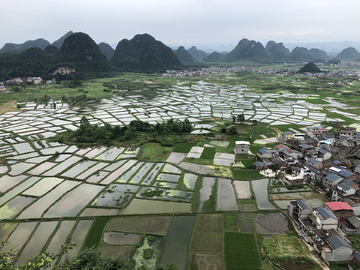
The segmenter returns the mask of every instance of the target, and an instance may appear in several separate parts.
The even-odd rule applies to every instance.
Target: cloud
[[[169,1],[157,0],[134,0],[130,1],[106,0],[54,0],[50,1],[40,0],[15,0],[2,2],[2,25],[0,29],[0,43],[11,42],[19,43],[27,40],[42,37],[52,42],[70,30],[88,33],[97,42],[116,43],[124,38],[130,38],[139,33],[148,33],[166,43],[188,44],[221,42],[226,43],[237,41],[244,37],[264,42],[271,39],[280,42],[292,42],[358,40],[360,36],[358,10],[360,10],[360,1],[356,0],[341,1],[335,0],[305,0],[301,1],[267,0],[254,0],[250,1],[238,0],[173,0]]]

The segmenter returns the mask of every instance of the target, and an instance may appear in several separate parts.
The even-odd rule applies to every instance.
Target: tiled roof
[[[338,236],[334,236],[327,239],[327,240],[334,249],[345,246],[351,248],[351,245],[348,243],[342,238]]]
[[[348,203],[344,202],[339,202],[335,201],[333,202],[329,202],[325,203],[330,209],[334,211],[341,210],[350,210],[354,211],[354,210]]]

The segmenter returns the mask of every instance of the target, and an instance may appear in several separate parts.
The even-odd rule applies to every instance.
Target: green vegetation
[[[308,63],[302,67],[299,71],[299,73],[303,73],[308,72],[313,73],[317,73],[321,72],[320,68],[315,64],[312,62],[310,62]]]
[[[102,235],[106,225],[111,219],[110,217],[96,217],[94,222],[89,232],[85,242],[84,247],[91,248],[93,247],[97,248],[102,238]]]
[[[161,196],[163,194],[163,190],[153,190],[147,189],[149,190],[145,190],[145,192],[140,194],[141,196],[146,197],[152,197]]]
[[[108,144],[114,141],[135,140],[139,140],[140,135],[156,132],[157,134],[186,133],[190,133],[192,129],[191,124],[188,119],[183,120],[185,122],[175,121],[171,119],[161,124],[152,125],[147,122],[137,121],[131,121],[129,125],[121,127],[119,126],[114,126],[114,127],[107,123],[102,127],[90,124],[86,117],[84,115],[80,122],[80,126],[77,130],[59,134],[53,138],[61,143],[66,142],[89,143],[101,143]],[[147,136],[143,136],[143,140],[148,140]]]
[[[175,152],[188,153],[191,149],[193,145],[194,144],[186,143],[177,143],[176,145],[175,143],[175,148],[172,150]]]
[[[69,79],[75,76],[78,78],[93,77],[101,77],[116,72],[116,69],[109,63],[104,55],[100,51],[97,45],[87,34],[81,33],[76,33],[66,38],[63,45],[59,51],[53,54],[48,53],[37,47],[30,48],[25,51],[18,53],[0,54],[0,64],[2,68],[0,72],[0,80],[10,79],[16,77],[36,77],[40,76],[44,79],[50,79],[54,78],[61,79]],[[67,70],[65,72],[59,70]]]
[[[213,159],[215,156],[216,149],[213,147],[205,147],[200,157],[202,159]]]
[[[183,66],[173,51],[161,42],[156,40],[151,36],[147,34],[133,36],[135,37],[130,40],[124,39],[119,42],[113,56],[110,60],[111,64],[116,67],[121,71],[142,72],[165,72],[166,69],[181,69]]]
[[[243,170],[239,168],[232,168],[233,175],[235,179],[256,179],[264,177],[258,172],[260,171]]]
[[[352,243],[353,248],[357,250],[360,250],[360,235],[349,235],[348,238]]]
[[[145,249],[143,253],[143,258],[146,259],[150,259],[152,257],[153,251],[151,248],[147,248],[149,249]]]
[[[303,242],[299,241],[298,237],[294,236],[273,236],[275,237],[265,239],[262,244],[270,260],[274,263],[286,262],[295,263],[306,263],[315,264],[311,258],[311,254],[308,248]]]
[[[236,232],[238,231],[237,214],[236,212],[223,212],[223,222],[225,231],[231,231]]]
[[[224,238],[225,244],[225,259],[226,269],[230,270],[234,269],[239,269],[240,264],[244,269],[255,270],[260,269],[261,264],[256,243],[255,238],[253,234],[240,233],[232,232],[225,232]]]
[[[154,161],[165,161],[171,153],[173,149],[173,147],[166,147],[162,146],[158,143],[146,143],[142,145],[137,158],[142,159]]]

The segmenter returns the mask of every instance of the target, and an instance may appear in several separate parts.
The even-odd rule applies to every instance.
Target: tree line
[[[76,130],[60,134],[59,141],[69,140],[81,143],[107,143],[114,140],[120,141],[127,140],[134,140],[142,133],[148,133],[155,136],[160,135],[190,133],[193,129],[193,125],[187,118],[183,121],[170,119],[162,123],[152,124],[138,120],[131,121],[128,125],[122,126],[111,126],[110,124],[106,123],[102,126],[94,124],[90,124],[89,120],[84,115],[80,121],[80,127]]]

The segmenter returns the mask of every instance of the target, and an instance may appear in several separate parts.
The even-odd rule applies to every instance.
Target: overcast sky
[[[216,0],[49,0],[3,0],[1,4],[0,47],[9,42],[18,43],[43,37],[51,43],[70,30],[89,34],[97,42],[117,43],[124,38],[131,39],[135,34],[147,33],[166,44],[189,45],[211,44],[235,45],[243,38],[253,39],[261,42],[265,45],[267,41],[272,40],[285,43],[341,41],[360,41],[360,0],[354,0]]]

